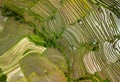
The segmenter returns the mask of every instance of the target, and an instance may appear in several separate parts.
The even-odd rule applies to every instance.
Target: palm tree
[[[0,82],[120,82],[120,32],[119,28],[120,8],[120,0],[1,0],[0,3],[0,35]]]

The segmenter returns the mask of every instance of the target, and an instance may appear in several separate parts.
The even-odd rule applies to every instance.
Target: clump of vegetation
[[[21,23],[24,23],[25,21],[24,16],[21,14],[17,12],[12,10],[8,7],[6,5],[2,5],[0,8],[2,15],[6,17],[12,17],[17,21]]]
[[[0,82],[7,82],[7,75],[5,73],[4,75],[1,67],[0,70]]]

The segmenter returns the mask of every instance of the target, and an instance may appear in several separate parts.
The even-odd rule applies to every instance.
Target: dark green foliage
[[[108,79],[104,80],[102,81],[104,82],[110,82],[110,80]]]
[[[23,18],[23,14],[22,16],[21,14],[10,9],[5,5],[2,5],[0,8],[2,15],[6,17],[14,17],[15,20],[21,23],[24,23],[25,21],[24,16]]]
[[[47,39],[44,39],[47,44],[44,46],[49,47],[56,47],[57,44],[55,43],[55,39],[45,38]]]
[[[26,22],[26,24],[27,24],[31,27],[36,27],[36,25],[34,23],[30,22]]]
[[[25,20],[23,16],[21,15],[16,15],[15,18],[15,20],[21,23],[25,23]]]
[[[0,73],[2,73],[2,68],[0,66]]]
[[[28,38],[37,45],[41,46],[45,46],[46,42],[39,36],[37,35],[33,35]]]
[[[91,78],[88,77],[82,77],[77,80],[86,80]]]
[[[36,34],[29,37],[29,39],[37,45],[43,46],[46,47],[52,47],[56,48],[57,47],[56,38],[57,37],[52,37],[52,38],[44,36],[43,34],[39,33],[39,35]]]
[[[15,16],[16,14],[16,13],[12,11],[5,6],[1,6],[1,8],[0,8],[2,12],[1,12],[3,16],[12,17],[10,16]]]
[[[71,82],[72,78],[70,78],[70,74],[72,74],[70,72],[66,72],[64,73],[67,79],[67,82]]]
[[[91,42],[93,43],[90,43],[91,50],[94,51],[98,50],[99,48],[99,43],[95,41]]]
[[[55,16],[51,16],[50,19],[53,20],[55,19]]]
[[[31,0],[32,2],[36,3],[40,0]]]
[[[81,77],[79,78],[74,80],[74,82],[79,82],[87,80],[91,80],[91,78],[89,77]]]
[[[98,50],[99,46],[96,46],[92,48],[92,51],[94,51]]]
[[[60,3],[61,5],[65,4],[66,0],[61,0]]]
[[[59,33],[61,34],[52,33],[48,32],[44,26],[43,25],[42,32],[38,31],[35,27],[33,31],[33,32],[35,35],[29,37],[31,41],[35,43],[37,45],[43,46],[46,47],[52,47],[56,48],[59,47],[57,44],[56,40],[62,37],[62,35],[66,28],[64,26],[61,32]],[[33,26],[33,25],[32,24],[32,26]]]
[[[7,75],[5,74],[0,74],[0,82],[7,82]]]
[[[7,75],[2,73],[4,72],[3,71],[1,67],[0,68],[0,82],[7,82]]]

